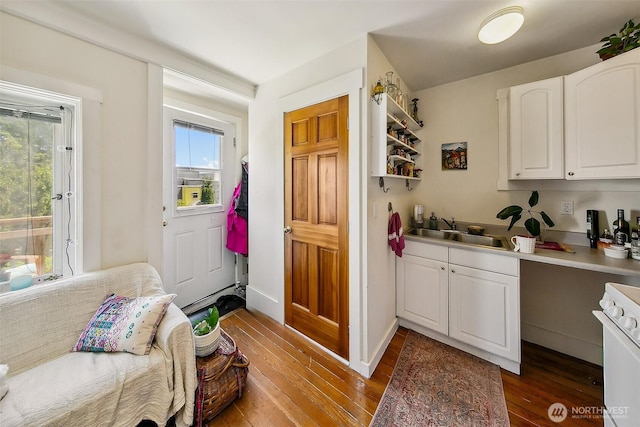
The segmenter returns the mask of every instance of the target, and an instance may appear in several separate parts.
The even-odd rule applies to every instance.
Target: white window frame
[[[19,98],[63,106],[68,113],[63,119],[63,132],[69,132],[69,143],[65,146],[73,149],[68,150],[62,146],[54,148],[54,155],[52,197],[57,194],[62,194],[64,206],[57,202],[52,203],[52,210],[54,234],[53,249],[53,272],[38,279],[40,280],[52,275],[72,276],[83,272],[82,189],[82,99],[80,98],[0,80],[0,97]],[[71,152],[70,161],[65,165],[65,153]],[[63,135],[56,135],[56,140],[62,141]]]
[[[225,200],[232,195],[225,194],[223,189],[224,171],[226,166],[224,160],[224,144],[233,143],[235,131],[234,125],[207,115],[195,111],[182,108],[178,106],[174,103],[165,103],[164,108],[164,121],[168,126],[164,129],[171,132],[171,150],[172,180],[171,187],[172,191],[171,204],[172,206],[171,211],[173,218],[177,217],[215,213],[225,211]],[[173,128],[173,124],[174,120],[190,123],[201,126],[222,130],[225,134],[221,137],[220,152],[220,165],[219,169],[221,176],[221,192],[219,204],[188,206],[184,206],[178,207],[173,192],[177,187],[178,180],[176,166],[176,147],[175,134]]]

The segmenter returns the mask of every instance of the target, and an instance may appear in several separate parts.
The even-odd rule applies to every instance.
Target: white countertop
[[[524,260],[606,273],[628,276],[640,276],[640,260],[629,259],[618,259],[605,256],[604,251],[583,246],[569,245],[576,253],[570,253],[562,251],[536,248],[535,253],[527,254],[503,248],[494,248],[448,240],[418,236],[410,234],[405,234],[405,239],[432,244],[477,251],[489,252],[499,255],[514,257]]]

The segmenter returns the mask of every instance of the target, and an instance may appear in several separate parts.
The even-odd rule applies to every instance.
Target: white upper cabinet
[[[564,161],[563,156],[563,76],[550,79],[526,84],[509,88],[509,115],[510,119],[509,138],[509,179],[562,179],[564,175],[563,170]]]
[[[508,164],[508,172],[501,179],[515,180],[534,179],[565,179],[569,180],[635,178],[640,178],[640,49],[636,49],[567,76],[540,81],[504,89],[498,90],[499,114],[500,165],[503,169]]]
[[[625,178],[640,178],[640,49],[636,49],[565,77],[565,123],[566,179]]]

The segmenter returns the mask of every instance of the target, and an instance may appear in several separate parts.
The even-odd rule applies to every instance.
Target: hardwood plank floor
[[[390,378],[408,331],[402,327],[397,331],[371,379],[364,378],[314,346],[293,331],[258,312],[239,310],[222,319],[221,324],[224,330],[234,338],[239,348],[251,361],[247,383],[243,396],[208,423],[207,427],[228,426],[368,426]],[[523,343],[523,363],[521,377],[502,370],[503,385],[512,426],[556,426],[547,416],[548,407],[553,403],[561,402],[571,411],[573,407],[603,407],[602,368],[529,343]],[[560,425],[567,426],[603,426],[602,419],[577,419],[570,416]]]

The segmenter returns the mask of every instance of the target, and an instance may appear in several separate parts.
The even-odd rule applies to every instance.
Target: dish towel
[[[389,221],[388,230],[389,245],[398,257],[402,257],[402,251],[405,247],[405,243],[403,233],[403,229],[401,219],[399,214],[396,212],[392,214],[392,215]]]

